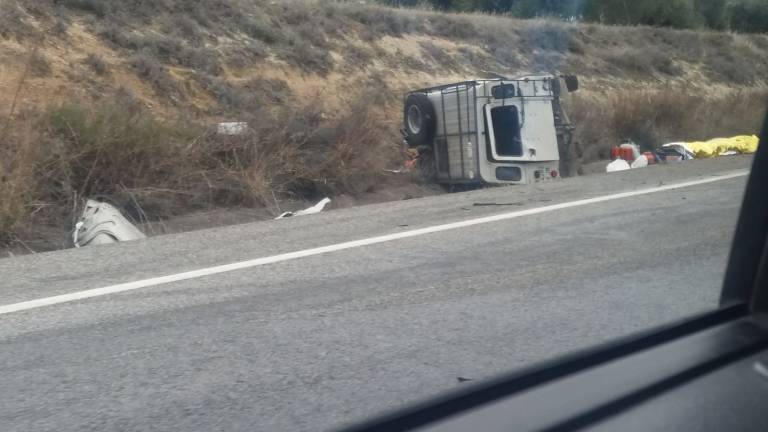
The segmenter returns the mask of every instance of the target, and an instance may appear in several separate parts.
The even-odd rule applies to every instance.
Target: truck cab
[[[556,178],[561,175],[561,153],[568,151],[572,128],[560,105],[560,77],[545,75],[509,79],[475,80],[416,90],[406,94],[404,106],[404,134],[408,146],[419,150],[419,168],[426,177],[443,184],[478,183],[500,183],[525,184]],[[578,85],[575,77],[566,79],[567,88],[575,90]]]

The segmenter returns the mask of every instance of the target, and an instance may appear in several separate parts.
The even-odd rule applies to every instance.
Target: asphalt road
[[[0,315],[0,431],[164,431],[282,431],[331,429],[462,385],[457,377],[482,380],[504,371],[715,307],[746,176],[694,186],[588,204],[378,243]],[[193,270],[504,213],[517,212],[573,201],[717,176],[749,169],[749,157],[731,157],[606,175],[597,175],[532,186],[499,188],[332,211],[313,216],[219,228],[128,243],[0,260],[0,306]]]

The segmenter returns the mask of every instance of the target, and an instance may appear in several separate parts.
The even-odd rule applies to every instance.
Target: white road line
[[[109,286],[0,306],[0,315],[113,294],[208,276],[275,263],[328,253],[446,231],[506,220],[614,200],[673,190],[731,179],[748,175],[749,171],[740,171],[715,177],[602,196],[512,212],[423,228],[303,250],[207,268]]]

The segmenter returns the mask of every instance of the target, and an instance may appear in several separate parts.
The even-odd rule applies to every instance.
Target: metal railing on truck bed
[[[433,148],[437,172],[437,180],[453,183],[470,183],[479,181],[479,170],[478,145],[482,145],[478,128],[480,123],[478,112],[479,100],[498,99],[504,105],[506,99],[521,98],[522,118],[524,123],[525,116],[524,99],[531,97],[553,97],[555,84],[551,78],[523,78],[521,79],[490,79],[465,81],[424,88],[407,92],[404,96],[404,102],[410,94],[419,93],[427,95],[433,103],[437,119]]]

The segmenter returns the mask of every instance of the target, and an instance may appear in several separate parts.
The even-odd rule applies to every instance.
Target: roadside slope
[[[385,192],[394,188],[408,189],[413,177],[394,178],[383,171],[403,163],[399,132],[401,119],[400,94],[409,88],[500,73],[507,75],[565,72],[580,74],[583,89],[564,102],[578,127],[574,158],[587,162],[607,157],[609,147],[627,136],[647,148],[666,142],[757,132],[764,107],[768,61],[768,36],[636,27],[619,27],[381,7],[373,3],[294,0],[283,2],[221,0],[214,2],[139,2],[135,8],[118,1],[74,1],[0,0],[0,102],[11,114],[0,113],[0,152],[4,180],[0,189],[0,242],[17,246],[35,239],[28,227],[40,223],[59,237],[71,227],[72,214],[83,196],[108,196],[139,220],[157,221],[190,213],[237,207],[266,209],[267,214],[278,212],[284,200],[314,200],[331,195],[354,203],[361,196],[394,196]],[[222,139],[209,131],[212,123],[235,120],[249,121],[252,133],[241,139]],[[395,195],[395,199],[422,195],[418,189]]]

